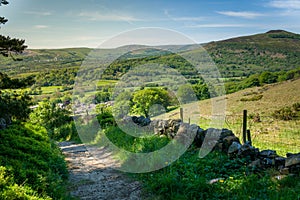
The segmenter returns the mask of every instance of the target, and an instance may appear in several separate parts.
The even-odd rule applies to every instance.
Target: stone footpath
[[[68,165],[69,175],[70,191],[71,195],[83,200],[121,200],[134,200],[141,199],[141,185],[139,182],[131,180],[119,171],[113,169],[120,164],[112,160],[110,154],[103,148],[88,148],[88,151],[84,144],[76,144],[72,142],[62,142],[58,144],[65,156],[65,159]],[[95,155],[98,159],[93,159]]]

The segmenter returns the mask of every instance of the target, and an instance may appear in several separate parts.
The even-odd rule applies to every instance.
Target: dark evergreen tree
[[[7,56],[5,57],[11,56],[14,60],[13,54],[15,54],[22,53],[27,47],[25,44],[24,46],[25,40],[13,38],[6,36],[0,35],[0,55]],[[0,17],[0,29],[2,24],[3,26],[8,20],[4,17]],[[8,1],[6,0],[0,0],[0,6],[9,4],[8,3]]]
[[[0,90],[0,118],[3,122],[3,118],[9,125],[12,119],[23,120],[27,119],[30,112],[31,99],[29,95],[26,93],[8,92],[4,92]],[[0,56],[11,56],[14,60],[13,54],[22,53],[26,46],[24,45],[25,41],[19,39],[11,38],[7,36],[0,35]],[[5,74],[0,72],[0,89],[9,88],[14,88],[13,83],[11,79]],[[5,17],[0,17],[0,26],[4,24],[8,21]],[[9,4],[7,0],[0,0],[0,6]]]

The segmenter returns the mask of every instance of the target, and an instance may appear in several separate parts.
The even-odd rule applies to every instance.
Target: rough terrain
[[[139,182],[130,179],[120,172],[114,169],[120,163],[115,162],[105,148],[97,148],[87,147],[83,144],[76,144],[72,142],[61,142],[59,145],[64,155],[68,165],[69,173],[70,191],[71,195],[80,199],[87,200],[107,199],[114,200],[141,199],[141,186]]]

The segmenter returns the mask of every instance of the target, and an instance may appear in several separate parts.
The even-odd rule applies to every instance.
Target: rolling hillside
[[[91,49],[85,48],[71,48],[69,49],[40,49],[38,50],[34,49],[30,49],[26,50],[22,55],[17,56],[16,55],[17,59],[21,59],[23,60],[15,61],[9,57],[8,58],[2,57],[0,61],[0,71],[6,73],[11,76],[18,76],[22,75],[25,76],[29,75],[34,74],[48,70],[62,69],[67,68],[72,68],[80,66],[85,57],[87,56]]]
[[[207,43],[203,46],[208,52],[217,65],[223,77],[237,77],[246,76],[264,71],[278,71],[282,70],[286,71],[300,66],[300,35],[281,30],[273,30],[266,33],[242,37],[233,38],[221,41]],[[91,50],[87,48],[72,48],[70,49],[55,49],[26,50],[23,55],[17,56],[22,61],[14,61],[10,58],[2,58],[0,61],[0,71],[8,74],[11,76],[25,76],[49,70],[72,68],[78,68]],[[146,61],[145,54],[151,60],[161,61],[178,68],[180,72],[188,73],[189,69],[182,62],[178,62],[178,58],[165,52],[156,52],[148,49],[144,51],[132,52],[124,56],[130,60],[117,62],[116,66],[110,65],[115,70],[108,70],[107,74],[110,78],[118,74],[122,74],[130,69],[130,67],[134,66],[142,60]],[[123,49],[122,47],[111,51],[106,55],[111,55]],[[190,51],[190,45],[181,47],[183,51]]]
[[[222,74],[226,77],[243,76],[264,71],[271,71],[290,70],[300,65],[300,35],[281,30],[274,30],[261,34],[235,38],[217,42],[212,42],[206,45],[205,48],[209,53],[218,66]]]
[[[287,81],[279,83],[265,85],[261,87],[254,87],[239,91],[235,93],[226,95],[226,100],[227,104],[226,109],[226,115],[241,115],[246,108],[249,114],[254,114],[258,113],[262,115],[270,116],[274,111],[287,106],[291,106],[295,103],[300,103],[300,79],[291,81]],[[212,104],[211,99],[207,99],[198,102],[189,104],[187,107],[198,107],[194,104],[199,104],[200,111],[193,113],[188,113],[186,114],[192,118],[193,115],[207,117],[211,116]],[[261,98],[257,100],[250,100],[254,97],[259,95]],[[171,115],[180,111],[175,110],[169,113]],[[192,108],[188,110],[193,110]]]
[[[299,116],[296,120],[287,121],[275,119],[272,114],[276,110],[283,108],[290,107],[296,103],[300,103],[300,79],[289,81],[273,84],[266,85],[262,87],[257,87],[245,89],[232,94],[226,95],[227,105],[225,111],[225,122],[222,127],[232,130],[241,140],[242,138],[242,118],[243,110],[248,110],[248,127],[251,132],[253,145],[262,149],[273,149],[283,156],[288,152],[293,152],[295,153],[300,151],[300,121]],[[190,111],[184,113],[184,122],[192,121],[190,122],[196,124],[205,129],[211,127],[212,109],[212,100],[208,99],[197,102],[188,104],[184,106],[184,110]],[[165,118],[179,118],[179,109],[178,109],[164,115]],[[256,121],[254,116],[260,116],[259,121]],[[261,96],[261,98],[256,98],[257,96]],[[199,110],[195,110],[195,108],[199,108]],[[242,99],[249,99],[246,101]],[[157,117],[161,118],[162,116]]]

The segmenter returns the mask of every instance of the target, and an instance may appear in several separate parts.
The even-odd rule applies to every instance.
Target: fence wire
[[[287,121],[275,119],[273,116],[248,116],[247,121],[247,129],[249,129],[251,134],[252,144],[257,147],[261,149],[272,149],[277,151],[277,153],[284,156],[288,152],[292,153],[296,153],[300,152],[300,118],[295,119]],[[242,143],[243,115],[227,115],[225,118],[225,123],[224,127],[229,129],[233,131],[236,136],[240,138]]]

